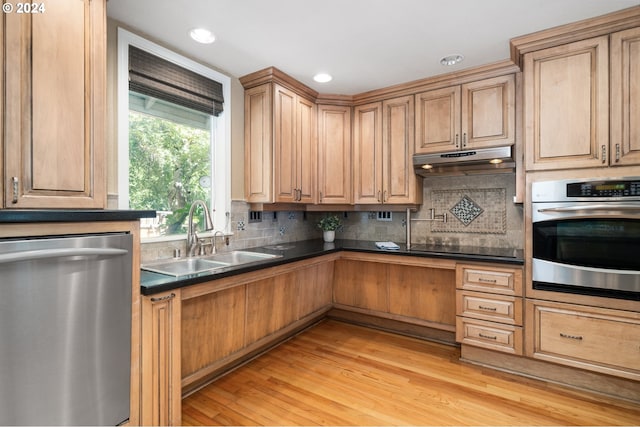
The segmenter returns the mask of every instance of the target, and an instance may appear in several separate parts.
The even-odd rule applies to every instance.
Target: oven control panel
[[[640,196],[640,180],[609,180],[605,181],[588,181],[567,183],[566,188],[566,197],[597,197],[601,198],[616,197],[635,197]]]
[[[607,179],[602,178],[582,179],[571,179],[552,181],[543,181],[533,182],[531,186],[532,194],[531,192],[532,202],[562,202],[599,201],[607,202],[622,201],[640,201],[640,176],[634,176],[632,177],[623,177]]]

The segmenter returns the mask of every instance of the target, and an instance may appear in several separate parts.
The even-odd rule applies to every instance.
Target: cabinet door
[[[141,400],[141,425],[181,425],[181,370],[180,361],[181,356],[180,323],[181,319],[180,290],[175,290],[168,293],[142,298],[142,329]]]
[[[634,28],[628,30],[612,34],[611,39],[611,160],[612,165],[640,165],[640,28]]]
[[[272,154],[273,150],[272,139],[272,85],[267,83],[245,91],[245,177],[245,196],[249,203],[265,203],[272,202],[272,169]]]
[[[637,380],[640,379],[640,357],[638,357],[638,339],[640,335],[640,314],[636,312],[604,309],[600,308],[533,300],[527,300],[526,324],[529,329],[527,333],[527,356],[539,359]]]
[[[318,176],[319,204],[352,204],[352,177],[351,136],[351,107],[346,106],[318,105]]]
[[[105,153],[106,27],[104,0],[58,0],[42,14],[4,14],[5,88],[5,131],[4,135],[5,165],[5,208],[104,208],[106,202]]]
[[[418,178],[413,169],[412,157],[414,150],[414,96],[406,96],[389,100],[383,101],[383,150],[382,155],[383,163],[382,167],[383,173],[383,188],[382,201],[386,204],[398,204],[415,203],[422,198],[417,195],[418,185]]]
[[[317,167],[317,144],[315,120],[316,116],[316,108],[313,102],[300,97],[297,98],[296,125],[296,188],[297,194],[294,200],[301,203],[315,203]]]
[[[389,269],[389,305],[391,313],[448,326],[455,327],[456,320],[455,283],[455,270],[435,269],[433,268],[390,264]]]
[[[181,338],[182,346],[190,351],[183,352],[181,360],[182,368],[182,378],[186,378],[241,349],[244,345],[244,336],[246,301],[246,286],[237,286],[232,288],[219,291],[194,298],[187,299],[182,302],[182,319]]]
[[[274,126],[274,170],[275,202],[293,202],[297,197],[296,191],[297,187],[297,171],[299,167],[297,160],[296,121],[297,97],[294,92],[275,84],[274,89],[274,116],[273,120]]]
[[[335,265],[334,286],[334,303],[379,312],[389,312],[389,306],[388,265],[380,263],[351,260],[338,260]]]
[[[527,170],[563,169],[570,168],[595,167],[608,164],[609,130],[609,85],[608,36],[603,36],[525,54],[524,59],[524,97],[526,164]]]
[[[415,130],[416,134],[415,153],[430,153],[457,150],[460,146],[460,85],[426,92],[415,95]]]
[[[515,75],[507,75],[465,84],[461,86],[462,106],[461,115],[462,149],[468,149],[513,145],[515,141]]]
[[[298,281],[295,273],[288,273],[267,279],[261,280],[247,284],[247,302],[245,340],[245,347],[283,328],[297,320],[298,310]]]
[[[354,175],[354,204],[382,204],[383,175],[382,112],[382,103],[377,102],[370,104],[354,107],[353,151],[354,157],[353,171]]]
[[[332,294],[334,266],[334,262],[327,262],[299,270],[295,272],[296,280],[299,284],[299,292],[297,321],[317,311],[331,306],[332,302]]]

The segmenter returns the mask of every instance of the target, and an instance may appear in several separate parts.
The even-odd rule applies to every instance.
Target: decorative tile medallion
[[[467,226],[480,215],[485,211],[479,206],[471,199],[465,194],[460,201],[453,206],[449,211],[461,222],[466,226]]]
[[[448,212],[448,222],[431,222],[431,232],[459,233],[507,234],[506,210],[506,188],[489,188],[487,189],[470,189],[436,190],[431,191],[432,206],[435,210],[436,215]]]

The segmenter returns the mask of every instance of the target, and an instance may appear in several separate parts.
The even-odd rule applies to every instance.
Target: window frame
[[[218,117],[212,116],[212,182],[216,184],[212,189],[212,205],[210,209],[215,229],[229,234],[228,223],[231,201],[231,81],[230,77],[148,40],[119,27],[117,48],[118,52],[117,73],[117,105],[118,165],[117,169],[118,185],[118,209],[129,209],[129,112],[129,85],[128,78],[129,59],[128,50],[129,46],[134,46],[169,61],[221,83],[223,87],[224,110]],[[176,234],[166,236],[144,239],[145,242],[184,239],[185,235]]]

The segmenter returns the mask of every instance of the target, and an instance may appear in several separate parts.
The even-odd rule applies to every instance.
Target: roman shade
[[[223,100],[222,84],[133,46],[129,46],[129,89],[140,94],[147,95],[206,113],[218,116],[223,110]]]

